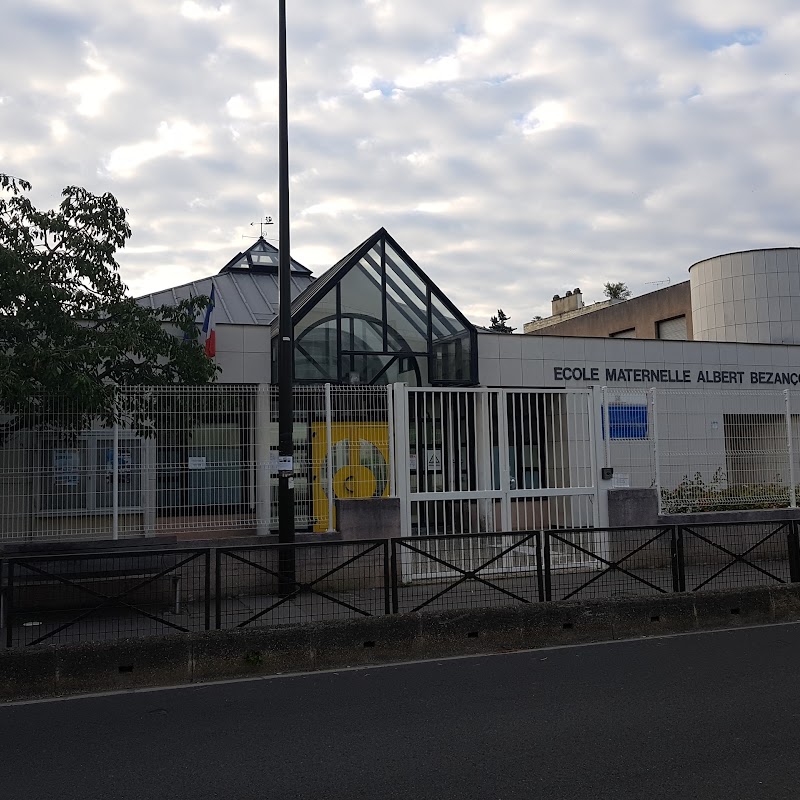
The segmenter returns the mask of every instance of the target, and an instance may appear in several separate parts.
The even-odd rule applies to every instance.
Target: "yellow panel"
[[[389,496],[389,431],[387,423],[355,423],[333,423],[331,427],[333,464],[333,483],[334,497],[341,499]],[[325,423],[312,424],[312,474],[315,532],[323,532],[329,530],[327,487],[327,427]],[[330,527],[335,527],[335,520]]]

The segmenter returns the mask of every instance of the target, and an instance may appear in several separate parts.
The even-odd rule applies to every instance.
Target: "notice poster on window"
[[[118,480],[120,484],[129,483],[131,479],[132,455],[130,450],[122,450],[118,449],[117,453],[118,469]],[[108,475],[109,481],[113,480],[114,458],[114,448],[105,448],[105,469]]]
[[[55,486],[78,486],[80,478],[80,454],[78,450],[74,449],[54,449],[52,454],[53,462],[53,481]]]

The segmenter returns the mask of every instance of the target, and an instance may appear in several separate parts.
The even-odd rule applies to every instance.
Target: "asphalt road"
[[[390,798],[475,800],[605,798],[617,800],[795,798],[800,794],[800,625],[778,626],[216,685],[0,707],[0,797],[64,800],[192,799],[369,800]]]

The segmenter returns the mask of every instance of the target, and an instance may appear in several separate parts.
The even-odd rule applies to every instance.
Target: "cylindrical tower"
[[[777,248],[730,253],[701,261],[689,267],[690,279],[693,331],[695,340],[782,344],[800,344],[800,248]]]

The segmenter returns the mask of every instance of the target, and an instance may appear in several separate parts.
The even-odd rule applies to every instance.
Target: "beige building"
[[[625,301],[608,300],[585,306],[580,288],[552,298],[552,316],[524,324],[524,334],[567,336],[709,341],[772,344],[800,344],[800,247],[743,251],[720,255],[697,262],[689,268],[690,279]]]
[[[608,300],[585,306],[580,288],[569,292],[565,297],[555,296],[552,302],[552,317],[525,323],[524,330],[525,334],[568,336],[685,340],[693,339],[690,281],[686,281],[627,300]]]

